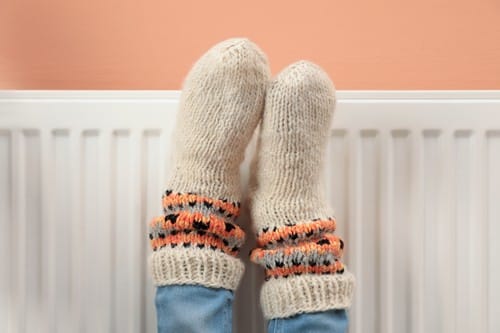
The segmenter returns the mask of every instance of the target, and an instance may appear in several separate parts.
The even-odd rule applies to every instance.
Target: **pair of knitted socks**
[[[335,102],[335,90],[327,74],[314,64],[303,61],[290,65],[271,81],[267,58],[256,45],[245,39],[230,39],[214,46],[196,62],[184,82],[175,132],[175,152],[172,162],[172,174],[163,197],[164,216],[152,219],[149,235],[154,252],[150,258],[155,285],[192,284],[236,290],[244,270],[243,264],[237,256],[246,234],[235,222],[240,210],[240,165],[243,160],[245,149],[257,125],[261,120],[257,154],[252,162],[249,200],[251,216],[258,245],[250,254],[251,260],[265,267],[265,281],[261,291],[261,304],[265,317],[269,319],[288,317],[299,313],[349,307],[352,298],[354,279],[341,262],[344,242],[334,234],[335,222],[332,211],[325,201],[320,181],[324,152]]]

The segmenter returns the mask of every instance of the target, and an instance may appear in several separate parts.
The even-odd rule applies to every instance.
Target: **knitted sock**
[[[163,197],[164,216],[154,218],[151,223],[149,235],[154,252],[151,257],[152,274],[155,285],[184,284],[199,284],[210,287],[219,287],[236,290],[245,267],[237,256],[240,247],[244,241],[244,231],[234,223],[240,209],[240,181],[239,168],[244,156],[245,149],[262,114],[265,93],[269,80],[269,71],[266,58],[256,45],[245,39],[231,39],[216,45],[200,58],[191,70],[184,83],[174,137],[175,151],[172,161],[172,174],[167,184],[167,189]]]
[[[335,102],[335,90],[328,76],[316,65],[302,61],[287,67],[273,80],[267,93],[258,145],[258,153],[252,163],[252,171],[250,205],[252,218],[257,234],[257,246],[250,255],[252,261],[265,267],[265,281],[261,291],[261,304],[265,317],[269,319],[287,317],[299,313],[320,311],[337,308],[345,308],[350,305],[353,290],[354,278],[340,261],[343,250],[343,241],[334,234],[335,222],[332,211],[325,201],[321,180],[323,158]]]

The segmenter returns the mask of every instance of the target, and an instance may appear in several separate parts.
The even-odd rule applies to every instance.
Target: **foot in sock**
[[[257,247],[251,253],[251,260],[265,267],[265,281],[261,291],[261,303],[264,314],[267,319],[288,317],[300,313],[345,308],[350,305],[353,291],[354,279],[352,275],[340,261],[344,246],[343,241],[334,233],[336,225],[332,210],[325,200],[321,180],[323,161],[332,116],[335,105],[335,89],[327,74],[317,66],[309,62],[301,61],[286,68],[272,81],[267,93],[265,107],[259,135],[257,155],[252,162],[252,171],[250,187],[250,209],[257,237]]]
[[[177,284],[194,284],[236,290],[245,268],[237,255],[245,236],[243,230],[234,223],[240,209],[240,179],[239,168],[244,156],[245,149],[262,114],[266,90],[269,80],[269,71],[266,58],[256,45],[245,39],[230,39],[215,45],[197,61],[184,82],[174,136],[175,151],[172,161],[171,174],[163,200],[164,215],[151,220],[149,235],[154,252],[150,260],[154,283],[158,286]]]

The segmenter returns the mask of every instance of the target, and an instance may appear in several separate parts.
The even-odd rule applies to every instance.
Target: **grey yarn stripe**
[[[214,215],[225,220],[226,222],[234,224],[235,216],[228,217],[226,213],[222,213],[212,207],[207,207],[202,203],[197,203],[192,206],[188,204],[182,206],[172,206],[172,209],[164,208],[164,214],[172,214],[181,212],[186,211],[192,213],[201,213],[206,216]]]
[[[183,228],[182,230],[174,229],[164,229],[160,227],[162,226],[156,225],[154,227],[150,227],[150,234],[152,234],[154,238],[158,238],[160,233],[165,235],[165,237],[167,237],[171,235],[172,231],[177,231],[177,233],[184,233]],[[241,239],[236,237],[230,236],[232,237],[223,237],[210,232],[206,232],[206,234],[210,235],[214,235],[222,240],[224,239],[228,242],[228,246],[232,248],[233,246],[241,247],[244,242],[245,241]],[[191,232],[195,233],[198,231],[195,229],[191,229],[190,228]]]
[[[313,262],[317,265],[324,265],[327,261],[330,265],[334,264],[335,258],[334,254],[330,252],[320,254],[317,250],[313,250],[306,254],[305,252],[299,251],[294,252],[290,255],[285,255],[283,251],[278,252],[273,254],[265,253],[264,256],[259,263],[268,269],[272,269],[277,268],[282,266],[276,266],[276,263],[282,263],[284,267],[291,267],[299,265],[310,266],[309,262]]]

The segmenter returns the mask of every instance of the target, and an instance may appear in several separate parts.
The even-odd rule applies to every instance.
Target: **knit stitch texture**
[[[153,279],[157,286],[173,284],[198,284],[210,287],[218,287],[236,290],[245,268],[237,256],[246,234],[235,222],[240,210],[240,180],[239,167],[244,158],[245,149],[261,116],[264,105],[264,99],[270,75],[266,58],[256,45],[246,39],[237,38],[224,41],[214,46],[195,63],[184,83],[173,138],[175,152],[171,160],[171,173],[163,199],[164,215],[153,219],[150,224],[149,235],[153,253],[150,260]]]
[[[327,74],[316,65],[302,60],[286,68],[273,80],[268,91],[259,135],[257,153],[252,163],[252,174],[250,184],[250,207],[257,237],[257,246],[250,254],[251,260],[265,268],[265,280],[261,293],[261,304],[265,317],[269,319],[288,317],[302,312],[311,312],[350,307],[354,286],[354,277],[340,260],[344,249],[344,241],[335,234],[336,222],[332,210],[326,202],[321,179],[324,155],[335,103],[335,89]]]

